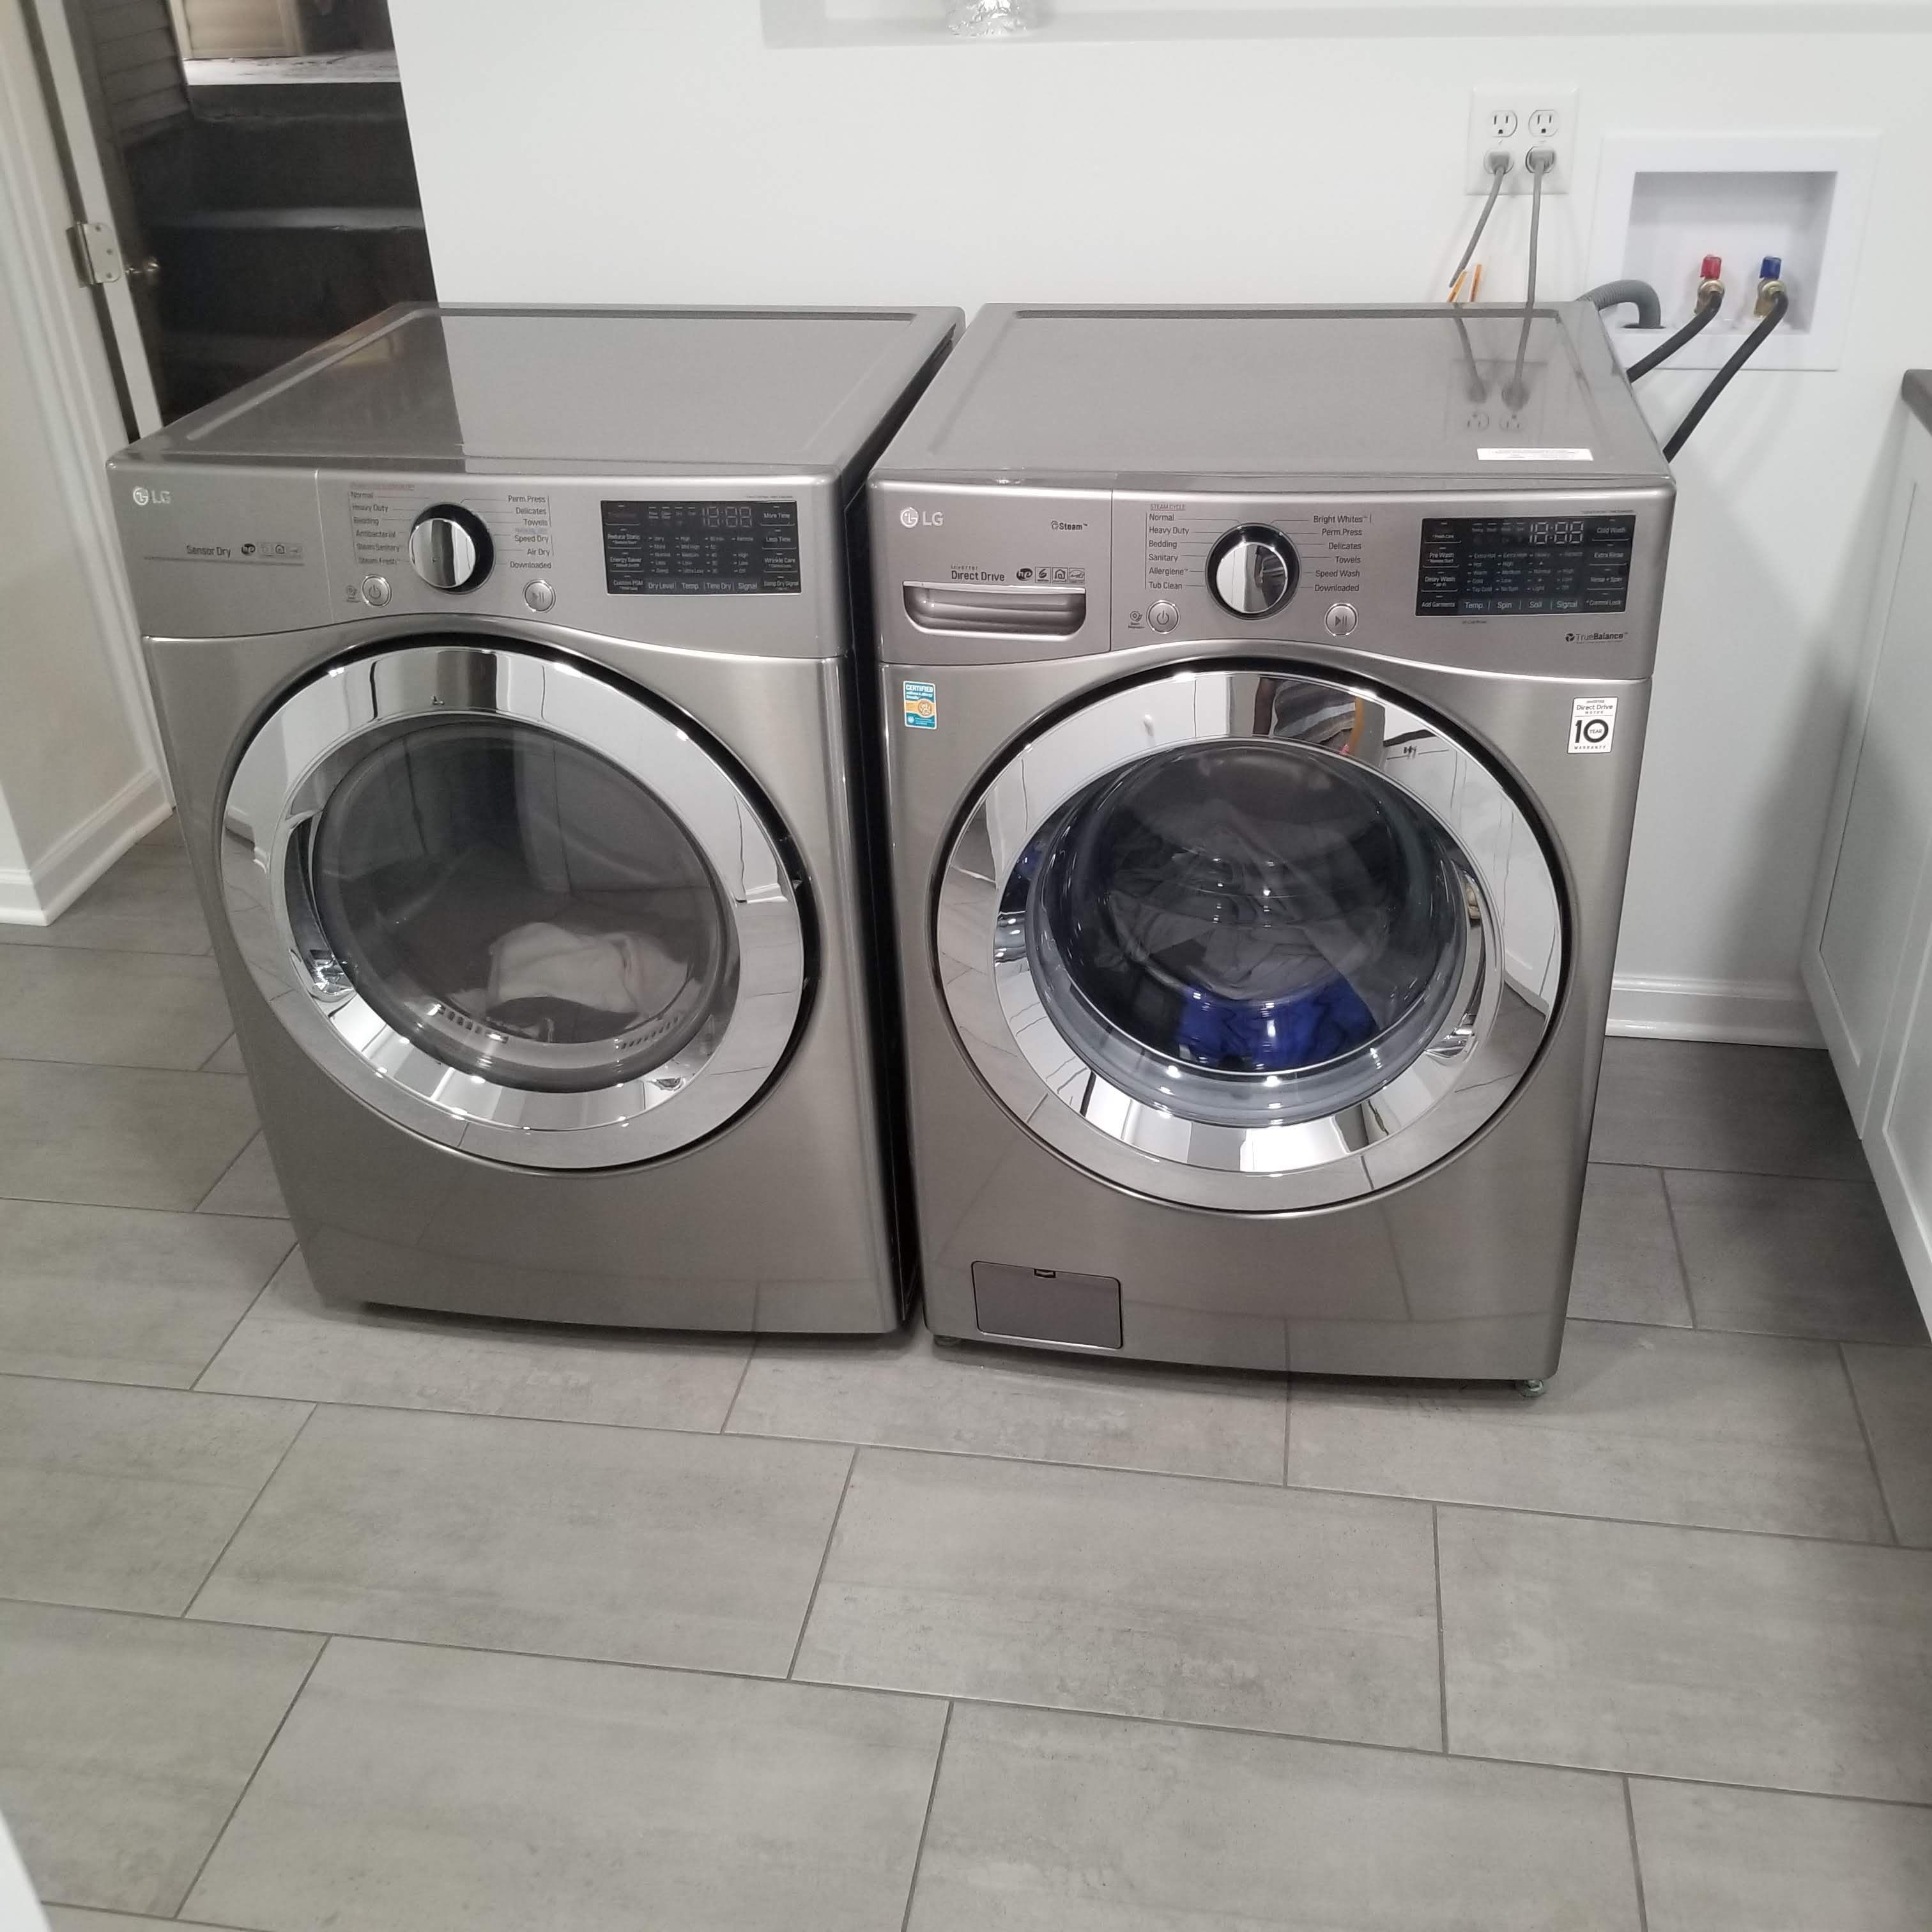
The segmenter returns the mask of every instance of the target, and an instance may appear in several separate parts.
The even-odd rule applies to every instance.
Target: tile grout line
[[[255,1142],[261,1138],[261,1129],[258,1120],[254,1131],[204,1193],[197,1201],[193,1210],[197,1213],[238,1165]],[[215,1078],[232,1078],[236,1076],[216,1076]],[[285,1218],[282,1217],[243,1217],[247,1218]]]
[[[98,1060],[78,1060],[57,1056],[0,1054],[0,1066],[26,1067],[32,1066],[57,1067],[75,1071],[170,1074],[183,1076],[198,1076],[208,1071],[202,1063],[187,1066],[156,1064],[153,1063]],[[247,1075],[214,1072],[207,1077],[232,1083],[247,1080]]]
[[[1668,1170],[1659,1167],[1656,1172],[1665,1208],[1681,1284],[1690,1316],[1692,1329],[1701,1330],[1696,1304],[1692,1292],[1690,1270],[1684,1255],[1684,1246],[1668,1178]]]
[[[756,1336],[749,1338],[745,1359],[722,1419],[716,1432],[722,1436],[730,1432],[730,1424],[756,1353],[758,1345]]]
[[[324,1636],[295,1691],[192,1876],[170,1917],[178,1919],[200,1880],[255,1780],[333,1640],[332,1636]]]
[[[1431,1503],[1432,1568],[1438,1642],[1438,1700],[1442,1752],[1446,1756],[1450,1752],[1446,1665],[1446,1639],[1440,1533],[1440,1505]]]
[[[236,1036],[231,1026],[231,1030],[226,1038],[213,1049],[202,1062],[200,1063],[194,1070],[207,1072],[213,1059],[236,1040]]]
[[[1850,1174],[1702,1166],[1682,1161],[1663,1163],[1652,1160],[1618,1160],[1591,1151],[1588,1164],[1626,1170],[1648,1168],[1660,1172],[1794,1182],[1819,1183],[1862,1189],[1873,1186],[1868,1171]]]
[[[1648,1932],[1648,1910],[1634,1803],[1634,1794],[1630,1774],[1623,1774],[1622,1778],[1638,1916],[1639,1932]]]
[[[794,1681],[794,1676],[812,1614],[814,1610],[856,1466],[859,1448],[852,1448],[840,1493],[828,1528],[826,1541],[784,1675],[784,1681]]]
[[[310,1402],[308,1412],[248,1506],[226,1538],[178,1616],[183,1621],[192,1618],[195,1605],[232,1544],[250,1519],[264,1495],[275,1479],[321,1405]],[[211,1394],[206,1399],[219,1400],[224,1398]]]
[[[982,1449],[957,1449],[874,1441],[854,1443],[840,1438],[741,1431],[729,1437],[733,1442],[846,1448],[855,1456],[862,1451],[1163,1483],[1202,1484],[1276,1496],[1338,1498],[1411,1508],[1450,1508],[1564,1522],[1594,1523],[1683,1534],[1735,1536],[1850,1550],[1896,1550],[1906,1556],[1932,1556],[1925,1546],[1795,1530],[1767,1528],[1558,1510],[1521,1504],[1358,1489],[1126,1465],[1065,1462]],[[158,1393],[280,1402],[400,1417],[433,1416],[524,1426],[600,1430],[724,1440],[718,1430],[567,1417],[538,1416],[424,1406],[406,1407],[339,1397],[281,1395],[242,1390],[205,1390],[159,1383],[107,1382],[0,1366],[0,1382],[12,1379],[106,1389],[139,1388]],[[1692,1331],[1666,1328],[1662,1332],[1682,1334]]]
[[[200,1385],[243,1323],[256,1308],[296,1248],[292,1231],[290,1247],[269,1270],[269,1274],[225,1334],[188,1387],[188,1392],[213,1395],[232,1395],[237,1391],[203,1390]],[[315,1404],[313,1398],[304,1398],[311,1401],[311,1412]]]
[[[900,1932],[909,1932],[918,1881],[936,1800],[936,1795],[954,1708],[953,1701],[949,1697],[942,1720],[942,1728],[909,1882],[905,1905],[902,1913]]]
[[[1880,1498],[1885,1518],[1894,1546],[1905,1546],[1892,1510],[1884,1478],[1846,1352],[1848,1344],[1840,1342],[1834,1346]]]
[[[778,1688],[790,1684],[863,1696],[969,1706],[976,1708],[1042,1714],[1345,1750],[1384,1752],[1440,1765],[1498,1766],[1584,1778],[1629,1778],[1650,1783],[1882,1807],[1932,1815],[1932,1798],[1916,1798],[1703,1778],[1686,1773],[1453,1751],[1323,1732],[1266,1730],[1179,1716],[1068,1705],[1031,1704],[965,1692],[916,1689],[833,1679],[782,1678],[751,1670],[615,1657],[502,1649],[451,1639],[436,1640],[207,1618],[193,1620],[197,1630],[274,1633],[327,1641],[335,1638],[400,1649],[428,1649],[469,1656],[508,1658],[608,1670],[656,1672]],[[168,1612],[62,1603],[47,1599],[0,1596],[0,1604],[67,1611],[86,1617],[123,1618],[179,1625],[184,1619]]]

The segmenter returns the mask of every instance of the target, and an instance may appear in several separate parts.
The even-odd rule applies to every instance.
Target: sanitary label
[[[936,730],[938,724],[937,690],[933,682],[906,680],[902,682],[903,722],[907,728]]]
[[[1606,753],[1612,750],[1618,701],[1615,696],[1579,697],[1574,700],[1567,748],[1572,754]]]

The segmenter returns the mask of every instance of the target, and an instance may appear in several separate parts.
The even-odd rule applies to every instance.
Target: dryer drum
[[[804,1014],[808,988],[802,890],[745,784],[681,726],[629,688],[536,652],[446,640],[406,646],[339,665],[287,695],[260,726],[240,760],[224,810],[226,899],[230,930],[273,1010],[312,1058],[369,1106],[430,1138],[520,1166],[584,1168],[626,1165],[675,1152],[724,1125],[755,1102],[782,1066]]]
[[[1503,1106],[1532,1063],[1561,997],[1564,952],[1556,872],[1510,790],[1473,748],[1379,694],[1280,670],[1193,670],[1104,694],[1017,749],[968,812],[942,874],[936,926],[942,992],[964,1049],[997,1095],[1035,1134],[1087,1169],[1161,1197],[1221,1209],[1274,1211],[1354,1197],[1402,1181],[1461,1146]]]

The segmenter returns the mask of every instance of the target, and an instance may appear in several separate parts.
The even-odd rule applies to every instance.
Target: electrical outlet
[[[1532,187],[1525,160],[1531,148],[1549,148],[1556,153],[1556,166],[1542,178],[1544,193],[1566,193],[1570,188],[1578,94],[1574,87],[1517,86],[1480,88],[1472,91],[1468,126],[1466,187],[1470,193],[1486,195],[1492,184],[1486,158],[1498,149],[1509,153],[1513,165],[1504,182],[1504,194],[1528,194]]]

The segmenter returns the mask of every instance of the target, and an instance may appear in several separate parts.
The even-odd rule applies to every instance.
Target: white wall
[[[0,0],[0,921],[45,924],[169,808],[136,675],[134,624],[114,550],[100,462],[120,440],[105,357],[88,296],[79,288],[62,232],[68,214],[16,0]]]
[[[1580,89],[1576,191],[1545,206],[1544,288],[1574,294],[1589,239],[1599,140],[1606,130],[1864,129],[1884,137],[1842,368],[1741,377],[1686,452],[1652,729],[1619,964],[1622,1024],[1736,1037],[1814,1037],[1796,971],[1799,937],[1839,744],[1846,662],[1862,614],[1873,519],[1901,370],[1932,360],[1932,227],[1923,210],[1932,167],[1932,34],[1862,31],[1878,10],[1732,4],[1723,34],[1655,31],[1670,9],[1632,8],[1642,32],[1570,32],[1560,5],[1539,13],[1546,38],[1486,33],[1504,9],[1450,9],[1437,38],[1406,31],[1420,10],[1371,4],[1261,16],[1253,38],[1228,37],[1225,8],[1189,38],[1182,0],[1110,40],[1088,15],[1080,35],[983,45],[920,36],[913,0],[898,44],[777,45],[815,9],[792,1],[572,0],[536,14],[519,0],[392,0],[439,292],[451,302],[839,302],[1425,300],[1438,294],[1474,212],[1462,187],[1468,88],[1522,80]],[[1520,295],[1523,202],[1503,208],[1484,296]],[[1659,374],[1642,391],[1658,422],[1672,423],[1704,378]],[[832,0],[817,12],[862,43],[868,0]],[[1766,30],[1837,14],[1851,24],[1835,32]],[[1615,4],[1570,16],[1601,28]]]

